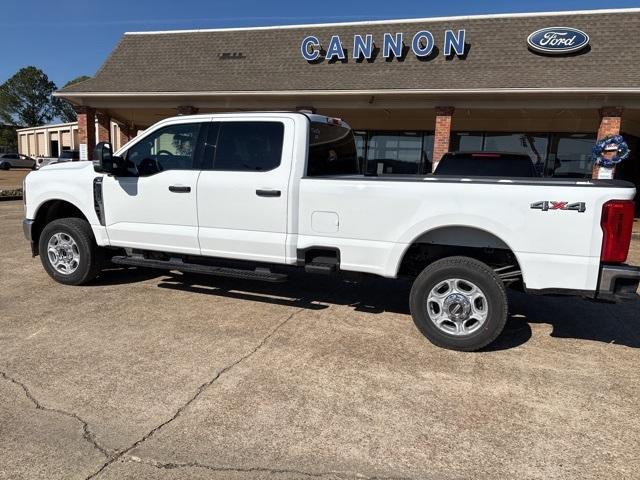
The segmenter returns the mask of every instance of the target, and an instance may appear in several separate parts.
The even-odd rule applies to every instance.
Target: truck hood
[[[70,161],[64,162],[55,163],[44,166],[39,169],[39,171],[62,170],[80,170],[88,168],[93,168],[93,162],[89,161]]]

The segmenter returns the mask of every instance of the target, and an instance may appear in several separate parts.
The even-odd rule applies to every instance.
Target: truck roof
[[[233,117],[250,116],[269,116],[275,114],[285,114],[290,115],[303,116],[307,118],[312,122],[332,124],[346,128],[351,128],[348,123],[342,119],[309,112],[295,111],[273,110],[275,111],[238,111],[210,113],[201,113],[189,115],[179,115],[166,118],[156,123],[167,122],[180,119],[182,120],[186,118],[203,119],[219,117],[223,118],[231,116]]]

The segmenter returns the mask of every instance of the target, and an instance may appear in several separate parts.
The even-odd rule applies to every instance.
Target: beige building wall
[[[37,132],[36,135],[36,155],[41,156],[43,156],[46,152],[46,137],[45,132]]]
[[[72,123],[57,124],[38,127],[19,129],[17,130],[18,140],[18,147],[19,153],[30,156],[37,157],[52,157],[51,142],[57,141],[59,151],[66,150],[74,150],[78,148],[78,126],[76,121]],[[114,149],[118,149],[121,145],[120,141],[121,137],[119,123],[112,121],[110,127],[111,135]],[[96,137],[97,135],[98,127],[96,122]]]
[[[33,152],[33,154],[36,154],[36,150],[35,133],[29,133],[28,136],[28,144],[29,152]]]
[[[28,140],[27,135],[20,135],[19,138],[19,144],[18,146],[20,154],[28,151]]]
[[[61,144],[62,150],[67,149],[72,149],[72,140],[71,142],[72,135],[71,131],[64,131],[66,132],[61,132]]]

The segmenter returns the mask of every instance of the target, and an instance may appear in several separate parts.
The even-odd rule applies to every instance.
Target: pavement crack
[[[222,368],[210,379],[199,386],[196,391],[185,403],[180,406],[170,418],[155,427],[138,440],[113,455],[108,457],[107,461],[95,472],[87,477],[86,480],[93,479],[108,467],[129,452],[143,443],[180,416],[184,410],[188,408],[195,400],[224,374],[238,365],[251,357],[261,349],[270,338],[274,335],[292,319],[296,315],[304,310],[304,307],[296,310],[292,313],[275,327],[255,346],[245,354],[236,360]]]
[[[61,415],[74,419],[82,425],[83,435],[83,439],[89,443],[104,456],[110,459],[112,455],[107,448],[101,445],[97,440],[94,433],[91,432],[88,422],[83,419],[77,414],[60,409],[48,407],[42,404],[33,394],[29,389],[26,384],[20,381],[3,371],[0,371],[0,376],[4,379],[14,384],[22,389],[25,395],[34,405],[36,409]]]
[[[227,467],[205,464],[197,462],[186,462],[182,463],[174,462],[162,462],[150,459],[144,459],[134,456],[126,456],[120,460],[125,462],[140,463],[160,469],[170,470],[184,468],[196,468],[219,472],[254,473],[259,473],[291,475],[298,477],[321,478],[325,477],[351,479],[366,480],[411,480],[411,477],[381,476],[369,476],[357,473],[354,474],[336,471],[317,472],[305,471],[297,469],[283,468],[259,467]]]

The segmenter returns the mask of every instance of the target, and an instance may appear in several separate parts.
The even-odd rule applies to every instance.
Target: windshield
[[[339,125],[311,121],[310,131],[307,176],[360,174],[354,135],[350,128]]]

